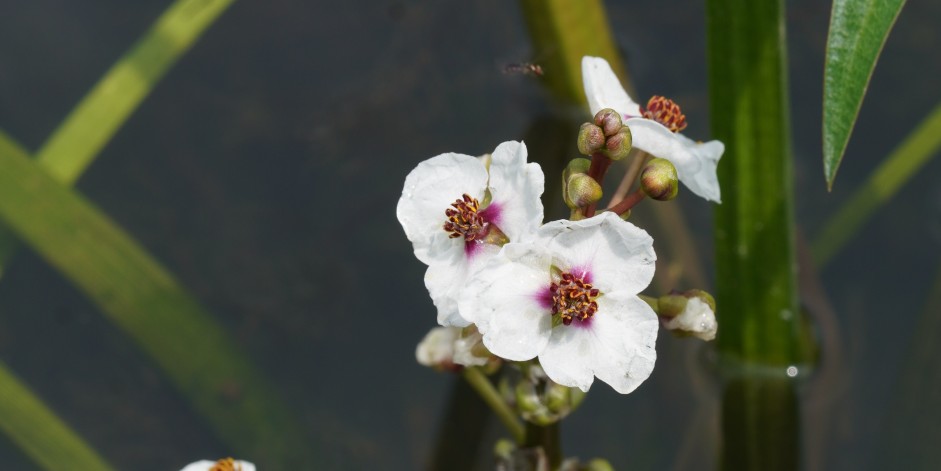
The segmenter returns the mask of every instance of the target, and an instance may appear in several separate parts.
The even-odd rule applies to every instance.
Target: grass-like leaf
[[[168,70],[195,42],[205,30],[234,0],[177,0],[158,19],[151,28],[106,74],[70,113],[35,155],[56,180],[72,185]]]
[[[112,468],[17,378],[4,364],[0,364],[0,427],[22,451],[44,469],[51,471],[85,470],[90,471],[108,471]]]
[[[310,448],[299,431],[293,416],[225,330],[181,287],[168,272],[128,235],[83,197],[60,184],[11,141],[0,136],[0,219],[80,290],[119,326],[125,330],[166,373],[173,383],[223,440],[241,455],[273,468],[287,469],[307,464]]]
[[[823,112],[823,156],[824,172],[828,187],[831,189],[846,148],[877,60],[891,28],[906,0],[834,0],[832,9],[825,64]]]
[[[857,231],[874,212],[895,195],[901,186],[906,182],[926,163],[941,150],[941,104],[939,104],[923,122],[900,144],[891,153],[872,174],[865,183],[856,190],[849,200],[830,221],[815,240],[813,246],[814,259],[818,266],[824,267],[832,258]]]

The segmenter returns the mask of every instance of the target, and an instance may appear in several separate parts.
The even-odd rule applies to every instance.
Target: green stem
[[[717,171],[723,190],[723,204],[716,206],[715,233],[717,275],[717,301],[720,330],[717,342],[722,365],[736,365],[723,371],[729,374],[723,401],[722,469],[794,469],[799,458],[794,445],[798,436],[797,408],[791,383],[783,376],[787,365],[802,362],[796,274],[796,255],[794,238],[792,173],[787,90],[784,12],[783,0],[706,0],[711,117],[714,137],[724,142],[727,148]],[[749,371],[779,371],[778,376],[752,377]]]
[[[491,409],[498,418],[505,426],[517,443],[523,443],[525,436],[525,430],[515,413],[508,405],[500,394],[479,367],[467,367],[462,372],[463,377],[474,389]]]
[[[620,216],[629,211],[647,196],[645,192],[640,188],[633,193],[629,195],[614,206],[608,209]]]
[[[559,422],[555,422],[551,424],[543,426],[526,422],[525,433],[524,447],[541,447],[545,453],[547,459],[549,463],[549,470],[557,470],[563,461],[563,456],[561,446]]]

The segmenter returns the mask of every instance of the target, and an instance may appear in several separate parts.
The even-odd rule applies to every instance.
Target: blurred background
[[[481,407],[454,376],[418,366],[414,346],[435,323],[435,312],[422,283],[423,265],[415,259],[393,212],[406,174],[420,161],[443,152],[486,154],[502,141],[526,139],[532,160],[542,163],[547,172],[547,219],[565,215],[554,176],[567,159],[576,157],[577,122],[589,119],[585,110],[554,105],[536,76],[503,73],[509,63],[536,62],[523,14],[516,3],[493,0],[472,2],[237,0],[167,74],[85,172],[74,188],[124,229],[175,276],[224,329],[228,338],[259,370],[296,419],[313,469],[423,469],[442,465],[441,449],[466,450],[449,455],[471,469],[490,469],[493,440],[504,434],[498,422],[475,415],[468,428],[482,427],[483,438],[446,424]],[[808,469],[876,469],[908,448],[940,440],[941,372],[938,342],[941,287],[941,164],[932,161],[821,270],[801,270],[811,287],[802,295],[821,347],[821,366],[800,376],[803,407],[803,461]],[[197,459],[231,455],[254,460],[222,441],[152,359],[78,289],[25,243],[0,280],[0,359],[93,448],[117,469],[170,470]],[[821,168],[821,110],[823,59],[830,3],[811,0],[787,1],[798,225],[810,241],[873,169],[941,99],[941,2],[908,2],[877,66],[834,191],[827,194]],[[9,0],[0,5],[0,128],[34,152],[103,74],[140,37],[168,5],[169,1],[65,0]],[[564,422],[562,432],[566,455],[607,458],[618,469],[703,469],[714,463],[719,439],[718,388],[707,345],[660,333],[658,365],[650,379],[632,395],[621,396],[602,383],[595,384],[583,406]],[[709,139],[708,104],[702,1],[606,1],[610,23],[640,100],[658,93],[680,102],[688,120],[687,137]],[[711,205],[683,190],[678,199],[709,280],[713,273]],[[11,440],[0,433],[0,469],[41,469]],[[643,208],[636,221],[660,239]]]

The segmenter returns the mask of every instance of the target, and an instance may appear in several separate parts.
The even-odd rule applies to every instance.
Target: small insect
[[[503,72],[508,75],[513,74],[518,74],[538,76],[543,76],[543,70],[540,65],[532,63],[511,63],[504,66]]]

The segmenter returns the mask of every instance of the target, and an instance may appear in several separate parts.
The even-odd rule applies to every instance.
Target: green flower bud
[[[605,145],[605,153],[611,160],[616,161],[620,160],[628,156],[632,148],[632,135],[630,129],[626,126],[624,126],[615,134],[607,138]]]
[[[589,169],[591,164],[591,160],[586,158],[575,158],[569,162],[564,171],[563,175],[567,178],[569,175],[577,173],[587,173]]]
[[[675,168],[672,163],[665,159],[659,158],[655,158],[646,164],[641,173],[641,186],[645,194],[654,200],[663,201],[667,201],[672,199],[678,194],[678,177]]]
[[[601,458],[597,458],[592,460],[586,465],[585,470],[588,471],[614,471],[613,466],[609,462]]]
[[[607,108],[599,111],[594,118],[594,123],[603,130],[604,136],[609,137],[615,135],[623,126],[620,113],[619,113],[612,109]]]
[[[593,178],[583,173],[578,173],[570,176],[564,186],[565,193],[563,198],[570,209],[577,209],[599,201],[602,197],[602,187]]]
[[[581,125],[578,136],[577,144],[579,152],[585,155],[590,155],[602,149],[605,144],[605,136],[602,129],[598,126],[589,123],[585,123]]]

